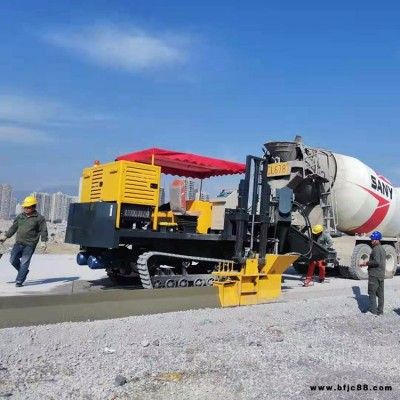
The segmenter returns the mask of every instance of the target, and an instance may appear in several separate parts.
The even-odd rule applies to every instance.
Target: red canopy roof
[[[208,157],[156,148],[152,148],[145,150],[127,154],[117,157],[116,160],[123,160],[143,163],[148,164],[152,164],[152,157],[154,154],[154,164],[161,167],[162,173],[174,175],[201,179],[216,176],[237,174],[241,174],[245,172],[246,165],[241,163],[232,162]]]

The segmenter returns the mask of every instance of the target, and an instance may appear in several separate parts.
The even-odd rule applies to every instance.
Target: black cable
[[[300,213],[303,217],[306,223],[309,235],[309,239],[310,247],[307,253],[302,255],[304,258],[311,259],[313,245],[313,241],[312,234],[311,225],[310,221],[308,217],[304,211],[303,206],[299,203],[295,201],[293,201],[293,204],[297,206]]]

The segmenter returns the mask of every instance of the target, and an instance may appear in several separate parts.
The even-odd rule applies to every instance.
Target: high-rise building
[[[12,196],[12,186],[9,184],[0,184],[0,218],[7,219],[9,219],[10,215],[11,204]]]
[[[21,203],[17,203],[16,205],[16,209],[15,211],[16,215],[18,215],[23,212],[22,204]]]
[[[14,197],[12,197],[10,207],[10,218],[14,218],[17,214],[16,210],[17,206],[17,199]]]
[[[161,205],[165,203],[165,190],[164,188],[160,188],[159,193],[159,205]]]
[[[37,210],[40,214],[44,216],[46,220],[50,220],[51,215],[51,211],[52,199],[51,195],[47,193],[37,192],[30,194],[37,199]]]
[[[185,181],[185,196],[186,200],[195,200],[196,194],[195,182],[194,179],[190,178],[186,178]]]
[[[53,222],[62,222],[63,220],[63,212],[65,209],[65,196],[62,192],[59,192],[52,194],[51,211],[50,216],[50,220]]]
[[[56,192],[58,193],[52,194],[50,218],[51,222],[63,222],[68,219],[69,207],[71,203],[78,202],[78,197],[74,196],[66,195],[61,192]]]
[[[211,198],[210,194],[202,191],[200,194],[199,191],[196,191],[196,200],[206,201],[210,201],[210,196]]]

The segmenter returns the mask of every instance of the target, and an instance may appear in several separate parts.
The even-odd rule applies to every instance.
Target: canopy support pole
[[[199,200],[201,200],[202,189],[203,179],[201,179],[200,182],[200,189],[199,196]]]

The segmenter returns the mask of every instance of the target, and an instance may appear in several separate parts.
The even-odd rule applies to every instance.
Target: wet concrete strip
[[[29,295],[0,297],[0,328],[55,323],[73,321],[99,320],[149,314],[153,314],[193,309],[210,308],[220,308],[217,289],[212,287],[142,290],[139,285],[117,286],[105,278],[88,281],[79,280],[59,286],[46,294],[40,294],[33,292]],[[302,288],[300,279],[285,275],[286,282],[282,286],[282,293],[281,297],[270,302],[306,301],[326,297],[345,294],[356,301],[365,300],[367,291],[367,281],[353,281],[344,279],[328,278],[324,284],[316,283],[314,287]],[[396,276],[393,280],[387,280],[386,285],[388,291],[396,289],[400,277]]]
[[[45,295],[4,297],[0,298],[0,328],[69,322],[118,318],[140,315],[144,315],[204,308],[220,308],[217,289],[211,287],[207,288],[202,288],[143,290],[127,290],[119,289],[90,292],[66,295]]]

